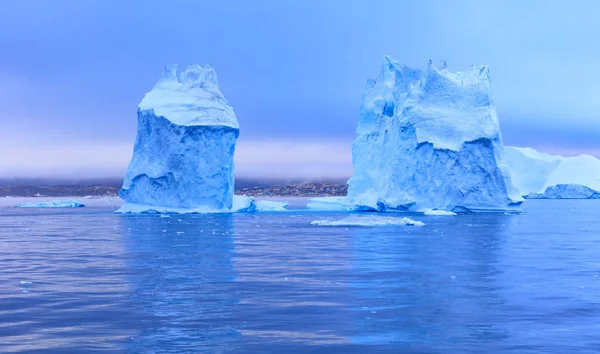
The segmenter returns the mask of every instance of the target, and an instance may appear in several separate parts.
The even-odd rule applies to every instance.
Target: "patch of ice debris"
[[[453,216],[457,215],[456,213],[444,210],[434,209],[427,209],[423,210],[423,212],[424,215],[435,216]]]
[[[315,220],[311,221],[310,225],[323,226],[379,226],[396,225],[419,226],[425,225],[423,222],[414,220],[407,217],[394,217],[370,215],[352,215],[341,219],[333,220],[334,219]]]
[[[22,208],[65,208],[84,207],[85,204],[78,202],[74,200],[58,200],[54,201],[43,202],[19,204],[15,207]]]

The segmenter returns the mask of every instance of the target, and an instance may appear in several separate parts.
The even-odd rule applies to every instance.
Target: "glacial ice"
[[[407,217],[392,217],[369,215],[351,215],[341,219],[331,219],[315,220],[311,221],[310,225],[321,226],[378,226],[397,225],[418,226],[422,226],[425,224],[420,221],[416,221]]]
[[[509,168],[504,161],[502,137],[490,90],[489,67],[472,67],[470,71],[452,73],[444,66],[439,70],[430,62],[426,70],[410,68],[385,56],[379,78],[368,81],[363,97],[356,139],[353,145],[353,156],[354,176],[350,179],[347,200],[353,210],[373,211],[438,209],[454,211],[507,211],[518,210],[523,200],[511,183]]]
[[[20,204],[16,205],[16,207],[21,208],[67,208],[84,207],[85,204],[78,202],[74,200],[55,200],[57,201],[52,201],[32,203],[28,203]]]
[[[567,157],[542,153],[530,148],[507,147],[505,149],[506,160],[510,170],[513,181],[521,194],[531,199],[596,199],[600,193],[600,160],[590,155],[582,155],[574,157]]]
[[[194,214],[217,213],[226,213],[232,211],[229,209],[215,209],[210,207],[204,206],[193,208],[183,208],[164,206],[151,205],[135,203],[131,203],[125,202],[119,209],[114,212],[124,214],[132,213],[139,214]]]
[[[287,209],[288,204],[287,202],[283,202],[268,200],[260,200],[256,202],[256,211],[265,212],[273,212],[286,211]]]
[[[257,200],[253,197],[244,195],[234,195],[233,202],[233,206],[231,209],[232,212],[268,212],[283,211],[287,211],[288,202],[283,202],[268,200]]]
[[[529,199],[600,199],[600,192],[579,184],[560,184],[547,187],[543,193],[531,193],[526,196]]]
[[[138,130],[132,158],[119,196],[126,202],[118,212],[193,212],[228,211],[232,208],[234,184],[234,165],[233,158],[239,127],[235,113],[219,90],[215,70],[209,66],[192,65],[177,76],[177,66],[167,66],[164,73],[152,90],[145,95],[138,108]]]
[[[337,197],[321,197],[311,198],[309,202],[306,206],[306,208],[315,211],[350,211],[354,207],[350,204],[349,200],[345,197],[335,196]]]
[[[195,208],[182,208],[148,205],[132,203],[125,203],[115,212],[120,213],[155,214],[194,214],[217,213],[232,213],[274,212],[287,211],[288,203],[268,200],[256,200],[253,196],[239,195],[234,195],[232,199],[232,204],[231,208],[225,209],[214,209],[209,207],[203,206]]]
[[[251,196],[241,195],[234,195],[231,210],[233,212],[252,212],[256,211],[256,203],[255,198]]]
[[[458,215],[456,213],[443,210],[435,209],[426,209],[422,211],[424,215],[433,216],[454,216]]]

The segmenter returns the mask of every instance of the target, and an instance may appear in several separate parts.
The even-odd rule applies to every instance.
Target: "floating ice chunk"
[[[281,202],[269,200],[260,200],[256,202],[256,211],[263,212],[285,211],[287,210],[288,202]]]
[[[323,226],[375,226],[398,225],[418,226],[422,226],[425,224],[420,221],[416,221],[407,217],[394,217],[374,215],[353,215],[337,220],[328,219],[311,221],[310,225]]]
[[[231,212],[252,212],[256,211],[256,202],[254,197],[243,195],[234,195],[233,198]]]
[[[35,203],[31,203],[19,204],[15,207],[22,208],[65,208],[84,207],[85,204],[78,202],[74,200],[57,200],[55,201],[41,202]]]
[[[348,211],[352,210],[350,205],[346,197],[318,197],[310,199],[310,202],[305,207],[314,211]]]
[[[427,209],[423,210],[423,212],[424,215],[436,216],[453,216],[457,215],[456,213],[448,211],[436,209]]]

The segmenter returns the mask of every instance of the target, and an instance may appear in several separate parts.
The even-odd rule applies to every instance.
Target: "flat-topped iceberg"
[[[356,210],[412,210],[435,209],[451,211],[503,211],[518,210],[523,200],[511,183],[509,170],[504,160],[501,131],[491,95],[489,71],[487,66],[473,67],[467,72],[450,72],[445,65],[439,70],[430,62],[426,70],[411,68],[400,64],[385,56],[378,80],[369,80],[363,96],[356,138],[353,145],[353,157],[354,175],[349,181],[348,202]],[[320,204],[327,204],[321,199]]]
[[[577,184],[560,184],[547,187],[543,193],[531,193],[526,196],[526,198],[531,199],[600,199],[600,191],[594,190],[585,186]]]
[[[600,160],[590,155],[582,155],[574,157],[567,157],[542,153],[530,148],[505,147],[505,155],[514,183],[519,190],[520,194],[532,199],[595,199],[600,197]]]
[[[314,220],[309,224],[317,226],[335,226],[339,227],[358,226],[386,226],[395,225],[418,226],[422,226],[425,224],[420,221],[416,221],[407,217],[395,217],[367,215],[351,215],[341,219],[332,219]]]
[[[51,201],[19,204],[15,207],[22,208],[69,208],[84,207],[85,204],[78,202],[74,200],[58,200],[54,201]]]
[[[167,66],[164,73],[152,90],[145,95],[138,108],[138,129],[132,157],[119,195],[126,202],[118,212],[132,212],[169,210],[179,212],[187,210],[194,212],[231,210],[234,186],[234,165],[233,158],[239,127],[234,111],[219,90],[215,70],[210,66],[192,65],[177,76],[177,66]]]

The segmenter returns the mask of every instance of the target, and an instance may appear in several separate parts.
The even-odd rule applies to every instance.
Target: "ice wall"
[[[542,153],[530,148],[505,147],[505,153],[507,161],[513,180],[521,195],[526,195],[531,198],[556,199],[582,199],[589,198],[600,190],[600,160],[590,155],[583,155],[572,157],[567,157]]]
[[[349,181],[348,199],[356,210],[375,210],[398,209],[402,210],[439,209],[454,211],[493,211],[516,210],[522,201],[511,181],[509,170],[504,160],[502,138],[498,120],[491,95],[489,71],[488,66],[474,67],[465,72],[450,72],[444,64],[440,70],[430,62],[425,70],[404,66],[386,56],[378,79],[368,81],[363,97],[356,139],[353,145],[353,157],[354,175]]]

